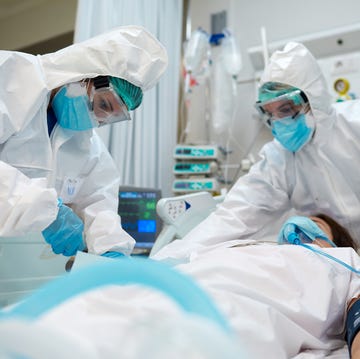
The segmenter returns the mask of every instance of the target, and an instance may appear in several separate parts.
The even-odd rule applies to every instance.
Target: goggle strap
[[[304,92],[302,91],[300,91],[300,95],[302,98],[304,102],[304,103],[308,103],[308,99]]]
[[[108,87],[109,87],[109,80],[108,76],[99,76],[95,78],[94,79],[93,81],[95,89],[103,88]]]

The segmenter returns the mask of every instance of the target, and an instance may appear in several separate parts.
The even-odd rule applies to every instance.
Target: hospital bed
[[[100,281],[104,280],[105,284],[131,284],[135,279],[141,284],[153,286],[161,290],[165,288],[176,301],[180,302],[181,306],[192,313],[199,311],[203,317],[223,315],[228,308],[228,312],[224,322],[220,317],[221,326],[227,326],[227,320],[232,321],[232,325],[238,326],[239,333],[237,338],[244,347],[253,340],[264,337],[260,333],[266,325],[271,326],[271,319],[277,318],[283,320],[288,319],[283,315],[277,316],[267,304],[263,304],[261,299],[264,292],[269,285],[269,291],[276,296],[277,291],[272,290],[274,280],[270,280],[265,270],[252,270],[252,266],[257,264],[249,256],[248,263],[238,260],[234,252],[228,248],[239,247],[238,244],[220,248],[221,257],[217,254],[207,260],[207,254],[199,253],[201,267],[196,267],[198,262],[180,264],[185,273],[197,273],[196,279],[203,285],[210,284],[211,293],[216,300],[215,310],[211,309],[207,314],[201,308],[204,303],[195,309],[191,307],[196,301],[191,290],[183,283],[177,282],[176,277],[164,282],[169,273],[160,269],[153,272],[151,267],[146,267],[140,262],[139,270],[132,268],[126,268],[127,264],[131,265],[141,258],[136,258],[119,262],[113,259],[96,256],[95,264],[103,264],[109,267],[92,267],[91,260],[88,264],[89,273],[86,268],[76,267],[77,259],[70,275],[50,281],[49,286],[45,291],[35,291],[31,300],[23,300],[18,307],[18,313],[23,314],[32,318],[41,316],[43,311],[54,308],[55,313],[44,321],[41,326],[30,323],[23,323],[7,326],[0,314],[0,342],[8,343],[7,339],[12,340],[10,344],[16,347],[17,333],[22,333],[22,338],[28,338],[26,345],[23,339],[21,348],[33,349],[30,342],[44,342],[44,337],[54,344],[58,343],[59,353],[63,353],[69,347],[80,351],[84,348],[79,343],[89,344],[87,340],[103,340],[108,342],[110,347],[114,341],[121,355],[124,344],[132,340],[139,344],[139,337],[145,335],[145,350],[139,357],[158,358],[167,357],[178,358],[169,354],[174,348],[166,347],[167,355],[150,355],[152,349],[163,347],[165,335],[169,343],[169,337],[175,328],[182,328],[182,317],[174,317],[173,327],[161,328],[157,333],[158,326],[173,316],[169,314],[163,315],[160,322],[157,316],[162,314],[161,310],[167,309],[167,302],[160,298],[149,296],[141,292],[139,298],[135,297],[136,292],[130,287],[125,287],[122,294],[113,286],[106,291],[87,297],[85,303],[82,298],[74,302],[68,307],[62,307],[59,298],[65,299],[62,294],[66,289],[66,280],[72,278],[82,285],[70,285],[72,289],[84,290],[83,284],[93,280]],[[213,197],[206,192],[162,199],[158,204],[157,210],[164,223],[164,227],[153,250],[154,254],[162,247],[176,238],[181,238],[197,224],[209,215],[223,199],[223,197]],[[151,308],[150,302],[155,306],[155,317],[150,318],[153,322],[145,324],[143,320],[138,327],[131,323],[123,330],[122,325],[133,318],[139,319],[132,311],[140,308],[140,320],[146,313],[146,309]],[[84,315],[77,323],[83,326],[79,332],[87,331],[88,337],[73,337],[66,331],[70,329],[67,322],[72,316],[76,317],[79,313]],[[248,276],[253,275],[254,279],[249,278],[249,289],[256,282],[263,283],[264,288],[260,288],[259,293],[248,296],[243,295],[245,281],[239,280],[241,274]],[[325,357],[336,359],[349,357],[345,343],[330,353]],[[226,336],[220,340],[209,340],[211,333],[206,333],[205,344],[215,343],[221,345],[225,348],[230,348],[233,339],[230,335],[226,343]],[[295,263],[290,257],[287,263],[284,256],[278,264],[281,274],[278,279],[285,280],[289,264]],[[324,358],[326,350],[315,351],[293,357],[297,359],[310,358],[315,359]],[[288,344],[287,333],[275,337],[277,341],[273,343],[270,335],[268,343],[265,335],[265,343],[271,347],[277,342],[286,344],[279,344],[280,348]],[[226,356],[223,349],[221,356],[208,356],[205,358],[254,358],[242,354]],[[94,321],[88,323],[96,325],[87,330],[86,323],[89,314],[95,314]],[[196,327],[203,333],[208,326],[208,322],[203,328],[192,321],[191,326]],[[103,337],[94,330],[104,324],[101,333],[114,334]],[[305,332],[300,328],[302,335],[297,339],[301,342]],[[146,259],[140,259],[145,262],[151,263],[157,262]],[[240,347],[236,345],[230,350],[237,351]],[[75,328],[71,327],[72,335],[76,334]],[[119,333],[116,342],[113,337],[116,333]],[[96,358],[89,352],[87,358]],[[86,312],[87,306],[83,303],[89,305],[90,313]],[[103,276],[104,268],[110,271]],[[311,308],[319,301],[311,302]],[[261,323],[261,331],[255,323]],[[66,330],[62,333],[60,328],[64,326]],[[219,304],[222,311],[216,312]],[[245,337],[250,332],[254,333],[249,337]],[[305,264],[302,271],[306,271],[307,266]],[[65,270],[61,265],[59,271]],[[59,319],[62,325],[57,326]],[[244,343],[240,341],[244,335]],[[54,346],[49,351],[53,350],[58,346]],[[264,246],[264,252],[269,247]],[[126,333],[132,334],[126,338]],[[80,255],[88,256],[85,252]],[[267,258],[267,254],[260,257]],[[245,313],[243,308],[249,309]],[[318,312],[311,309],[311,313]],[[257,348],[256,341],[253,347]],[[285,356],[276,356],[277,359]],[[306,274],[302,272],[301,278]],[[295,267],[299,268],[300,262]],[[55,342],[53,338],[59,338]],[[139,329],[139,333],[134,332]],[[191,335],[196,336],[195,332]]]
[[[50,246],[46,244],[41,234],[32,233],[24,237],[0,237],[0,308],[6,306],[19,300],[47,282],[66,272],[65,265],[69,258],[62,256],[53,254]]]
[[[6,342],[6,348],[15,348],[20,344],[16,334],[22,333],[21,348],[29,351],[20,354],[32,354],[36,349],[32,343],[38,343],[40,338],[44,338],[54,345],[50,348],[43,348],[43,353],[58,352],[59,358],[79,352],[77,357],[97,358],[91,350],[92,341],[103,341],[110,346],[114,345],[119,355],[123,354],[125,344],[132,342],[143,345],[142,352],[128,357],[168,358],[182,358],[172,353],[184,348],[167,347],[164,342],[174,344],[169,338],[176,329],[179,336],[191,331],[189,346],[205,342],[205,347],[211,343],[215,344],[211,354],[199,358],[256,358],[243,353],[241,348],[257,348],[258,336],[271,349],[276,343],[281,353],[264,358],[290,358],[285,352],[281,354],[282,348],[288,348],[288,343],[295,347],[294,338],[286,337],[295,330],[303,333],[296,338],[300,347],[307,336],[313,341],[317,342],[316,334],[308,333],[296,324],[292,330],[280,330],[284,324],[278,324],[285,320],[292,326],[292,314],[277,313],[276,307],[263,302],[263,293],[267,291],[273,293],[273,286],[277,286],[275,277],[269,278],[263,263],[257,268],[251,256],[238,259],[231,248],[241,248],[251,254],[252,245],[245,247],[236,240],[216,250],[215,256],[208,259],[208,254],[199,252],[194,264],[185,262],[175,266],[188,274],[197,273],[195,286],[200,284],[199,288],[192,289],[169,274],[164,266],[155,271],[147,264],[157,262],[139,258],[123,259],[128,263],[97,256],[92,263],[91,255],[80,253],[88,262],[82,267],[76,258],[71,274],[56,279],[44,278],[44,282],[49,281],[42,291],[34,291],[31,297],[17,304],[18,313],[36,319],[35,322],[6,323],[0,311],[0,346]],[[177,238],[182,238],[201,221],[207,217],[223,200],[223,196],[213,197],[206,191],[182,196],[164,198],[158,202],[157,210],[164,223],[163,229],[155,243],[152,253],[156,254],[163,246]],[[153,287],[168,295],[187,312],[199,314],[206,319],[204,324],[198,316],[188,323],[182,315],[178,316],[163,298],[139,291],[140,287],[124,286],[122,294],[113,285],[132,284],[135,280],[141,285]],[[69,307],[60,305],[66,296],[68,280],[75,280],[69,287],[81,294],[89,283],[94,287],[93,278],[100,284],[112,284],[105,293],[100,292],[74,300]],[[327,349],[306,351],[290,357],[298,359],[348,358],[347,346],[344,342],[331,351]],[[281,274],[276,280],[285,280],[295,262],[297,273],[301,263],[285,256],[275,266],[281,266]],[[311,272],[307,274],[313,280],[307,280],[306,272],[314,259],[308,254],[300,260],[308,258],[310,265],[305,263],[301,270],[300,283],[305,282],[306,287],[298,289],[304,294],[309,282],[321,280]],[[212,296],[199,306],[193,308],[204,284]],[[327,307],[324,300],[316,299],[304,308],[310,310],[306,318],[317,313],[312,306]],[[72,327],[70,335],[66,329],[70,329],[67,322],[74,315],[73,324],[80,323],[79,333],[87,332],[85,336],[75,337],[77,328]],[[238,332],[236,341],[225,329],[228,319]],[[66,258],[58,267],[54,265],[54,278],[63,272]],[[264,326],[272,327],[278,321],[274,328],[281,331],[263,335]],[[264,285],[257,295],[251,291],[254,282]],[[147,318],[145,311],[155,305],[155,316]],[[37,324],[37,318],[42,316],[49,309],[51,316]],[[211,325],[207,320],[217,323],[215,333],[206,331]],[[264,246],[262,258],[269,258],[268,246]],[[295,297],[290,297],[284,301],[286,309],[291,304]],[[46,254],[46,245],[42,244],[41,250],[37,249],[37,254]],[[332,289],[334,279],[326,274],[324,278],[329,278]],[[133,348],[130,343],[126,350],[132,353]],[[243,292],[247,281],[249,293]],[[280,282],[278,288],[284,288],[284,283]],[[261,323],[261,329],[253,323]],[[136,269],[138,259],[141,267]],[[226,354],[221,347],[229,349]],[[87,319],[92,327],[87,328]],[[35,356],[27,355],[31,358],[43,358]],[[188,352],[181,357],[189,357]],[[205,335],[197,337],[200,332]],[[291,289],[294,284],[291,278]],[[279,290],[279,295],[285,291]],[[140,314],[134,314],[138,309]],[[52,338],[57,338],[56,344]],[[221,356],[218,350],[220,345]]]
[[[94,262],[81,266],[74,266],[69,275],[60,277],[44,286],[22,301],[0,312],[0,357],[6,359],[25,357],[29,359],[63,358],[68,357],[94,359],[119,357],[137,359],[143,358],[156,359],[193,357],[211,359],[245,358],[240,355],[242,352],[227,321],[207,294],[189,277],[182,274],[159,262],[141,258],[119,260],[79,253],[82,256],[94,257]],[[42,322],[42,317],[78,295],[107,286],[129,286],[147,287],[148,292],[155,290],[159,296],[171,301],[175,311],[168,316],[159,321],[157,316],[147,316],[143,309],[139,323],[116,322],[116,310],[113,314],[115,321],[108,317],[105,326],[113,321],[113,331],[119,334],[114,347],[114,335],[107,334],[105,339],[100,339],[101,353],[91,339],[64,330],[58,320],[54,325],[48,322]],[[116,303],[126,302],[117,297]],[[122,326],[126,327],[131,326],[122,333]],[[166,340],[163,339],[165,329],[167,331]],[[126,332],[130,332],[130,337],[126,338]],[[125,317],[127,313],[122,313],[120,317]],[[127,297],[127,302],[131,302],[131,298]]]
[[[282,311],[277,310],[278,301],[272,302],[282,291],[274,291],[277,281],[281,280],[280,284],[286,283],[286,270],[294,258],[289,258],[287,262],[276,264],[281,275],[269,281],[262,265],[256,269],[253,256],[237,258],[236,254],[239,250],[224,247],[217,251],[199,257],[193,262],[183,264],[181,271],[160,262],[142,258],[116,259],[100,257],[102,261],[85,267],[74,267],[71,272],[50,282],[40,291],[36,291],[28,298],[0,313],[0,358],[11,359],[22,357],[37,359],[73,357],[80,358],[142,358],[157,359],[168,358],[179,359],[190,357],[209,359],[251,359],[255,358],[280,359],[318,359],[322,358],[341,359],[349,358],[345,342],[341,343],[336,338],[328,348],[325,343],[321,349],[317,349],[319,328],[311,329],[312,317],[321,319],[323,315],[318,309],[328,309],[327,305],[321,306],[318,298],[302,309],[309,324],[302,327],[300,313],[293,297],[287,295]],[[311,278],[319,285],[319,278],[306,270],[308,263],[305,263],[300,276],[294,280],[308,284]],[[295,308],[295,316],[299,316],[299,321],[293,322],[292,311],[285,315],[290,308]],[[260,281],[261,285],[255,293],[251,290],[253,283]],[[263,258],[268,258],[268,246],[263,248],[264,252],[258,254]],[[272,299],[268,302],[263,300],[263,293],[272,294]],[[306,343],[312,343],[316,350],[306,350]],[[19,356],[2,356],[4,350]],[[333,276],[326,275],[329,283],[333,286]],[[252,250],[250,246],[242,248],[250,254]],[[292,269],[299,269],[299,262]],[[169,304],[166,295],[173,301]],[[292,280],[289,289],[294,285]],[[302,354],[302,344],[305,350]]]
[[[65,273],[69,258],[61,255],[55,255],[40,233],[33,233],[23,237],[0,237],[0,308],[16,302],[44,284]],[[156,241],[152,249],[151,254],[155,254],[158,250],[168,243],[177,238],[181,238],[197,224],[209,215],[223,199],[223,196],[212,197],[209,192],[201,192],[191,194],[160,199],[157,205],[157,211],[163,222],[163,228]]]

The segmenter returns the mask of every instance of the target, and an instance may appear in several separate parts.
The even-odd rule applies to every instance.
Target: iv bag
[[[219,56],[213,63],[213,73],[211,90],[212,96],[212,127],[215,134],[220,135],[231,129],[232,121],[235,114],[235,104],[237,96],[237,77],[242,67],[241,55],[236,43],[235,39],[228,30],[225,30],[221,44]]]
[[[212,97],[211,104],[211,120],[213,132],[217,135],[221,135],[230,129],[230,127],[234,109],[235,99],[233,95],[232,80],[227,72],[221,57],[219,61],[215,61],[212,66],[211,93]]]
[[[229,31],[225,30],[224,32],[225,36],[222,41],[222,56],[225,67],[227,72],[232,76],[236,77],[242,69],[242,61],[241,54],[236,43],[234,36],[231,35]]]
[[[209,37],[207,33],[203,30],[199,28],[192,33],[190,38],[186,46],[184,58],[184,64],[186,71],[194,73],[198,72],[201,67],[203,60],[207,57],[209,49]]]
[[[189,92],[190,86],[190,78],[191,76],[199,83],[208,76],[209,58],[210,54],[209,35],[203,30],[199,28],[192,33],[190,38],[187,43],[185,48],[184,59],[184,65],[186,73],[185,84],[185,93]]]

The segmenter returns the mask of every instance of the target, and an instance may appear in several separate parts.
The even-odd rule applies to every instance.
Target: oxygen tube
[[[313,251],[314,252],[324,256],[336,262],[353,272],[357,274],[360,274],[360,271],[356,269],[344,262],[335,257],[332,256],[327,253],[317,249],[305,244],[301,243],[300,245]]]
[[[299,245],[310,250],[314,252],[330,259],[343,266],[349,270],[357,274],[360,274],[360,271],[354,268],[346,263],[331,255],[327,253],[317,249],[303,242],[312,243],[314,241],[305,234],[297,229],[295,225],[290,223],[285,226],[284,231],[284,236],[287,242],[291,244]],[[326,238],[320,238],[329,243],[333,247],[337,247],[333,242]]]

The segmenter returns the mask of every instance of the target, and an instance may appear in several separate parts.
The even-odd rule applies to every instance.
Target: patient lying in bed
[[[247,358],[265,358],[269,359],[294,358],[348,358],[348,350],[344,340],[346,312],[349,302],[360,295],[360,276],[341,265],[304,247],[292,245],[278,245],[249,240],[237,240],[191,251],[185,258],[177,258],[176,269],[191,276],[211,297],[228,320]],[[121,347],[131,339],[136,322],[150,316],[154,325],[163,318],[179,316],[179,309],[166,298],[153,291],[135,286],[118,287],[113,286],[85,294],[62,305],[43,316],[40,320],[42,324],[51,327],[64,328],[66,332],[87,340],[100,352],[102,358],[121,353]],[[346,263],[360,271],[360,260],[346,231],[342,232],[332,222],[328,223],[323,219],[332,232],[331,237],[334,243],[343,247],[322,247],[322,251]],[[166,261],[176,256],[176,249],[181,243],[172,243],[154,259]],[[314,247],[323,246],[319,241]],[[149,324],[149,336],[152,330]]]

